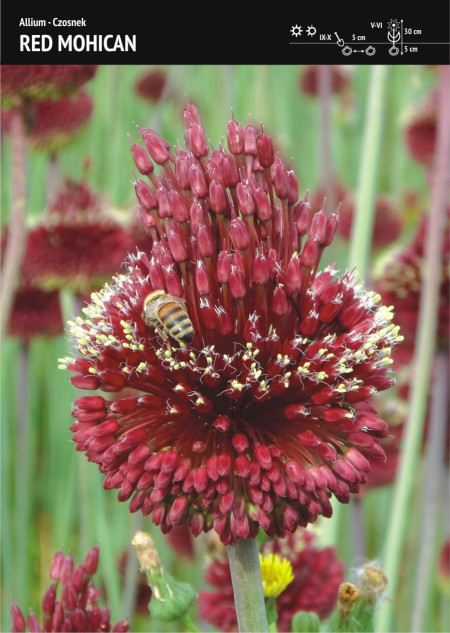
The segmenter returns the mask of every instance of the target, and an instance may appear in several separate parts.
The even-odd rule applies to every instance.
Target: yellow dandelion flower
[[[264,555],[260,554],[260,562],[263,588],[265,597],[275,598],[279,596],[294,579],[291,562],[287,559],[274,554]]]

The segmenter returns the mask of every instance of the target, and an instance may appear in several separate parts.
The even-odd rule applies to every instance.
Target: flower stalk
[[[249,632],[269,632],[264,599],[258,545],[256,539],[238,539],[235,545],[226,547],[231,572],[239,629],[240,633]]]
[[[25,125],[21,108],[12,108],[10,129],[13,179],[12,186],[12,201],[9,237],[5,252],[2,276],[2,285],[0,303],[0,321],[1,335],[6,331],[12,306],[13,299],[18,280],[19,270],[25,243],[26,180],[26,165],[27,143],[25,133]]]
[[[356,212],[353,224],[348,264],[349,268],[356,267],[362,279],[367,279],[367,264],[371,249],[371,243],[374,217],[375,199],[379,156],[381,144],[383,117],[383,108],[388,70],[388,66],[374,66],[372,70],[366,117],[366,122],[360,165],[359,182],[356,200]]]
[[[443,494],[444,490],[445,470],[443,451],[447,449],[446,439],[447,423],[446,411],[448,394],[449,375],[448,354],[442,350],[437,353],[434,366],[435,377],[432,388],[431,397],[430,422],[425,455],[424,478],[423,488],[425,492],[423,506],[421,531],[414,598],[411,625],[411,631],[420,631],[424,630],[429,597],[429,589],[431,585],[431,576],[435,559],[434,554],[436,538],[436,524],[440,514],[441,504],[445,506]]]
[[[420,453],[430,382],[430,376],[435,347],[440,279],[443,225],[448,187],[450,121],[448,117],[450,86],[449,68],[444,66],[440,68],[440,84],[436,159],[434,177],[432,182],[431,205],[428,228],[425,244],[425,260],[415,348],[416,349],[409,403],[409,416],[407,421],[403,444],[402,457],[393,500],[384,559],[384,570],[389,579],[391,596],[395,595],[398,584],[404,539],[408,526],[410,505]],[[391,622],[395,600],[382,603],[376,619],[376,631],[391,631]]]

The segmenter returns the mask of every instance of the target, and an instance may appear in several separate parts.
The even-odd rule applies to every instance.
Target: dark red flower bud
[[[326,224],[327,220],[325,211],[321,210],[315,213],[312,220],[310,232],[310,236],[314,238],[321,246],[325,237]]]
[[[230,226],[230,230],[231,238],[235,247],[240,250],[244,250],[248,248],[250,243],[250,240],[247,227],[244,221],[240,218],[236,218],[231,221]]]
[[[266,194],[261,190],[257,189],[253,192],[253,196],[256,204],[257,214],[260,221],[265,221],[271,219],[273,215],[273,211],[268,198]]]
[[[139,179],[135,181],[135,188],[136,194],[140,204],[144,209],[148,211],[158,207],[158,202],[154,194],[147,183],[144,181]]]
[[[237,122],[233,118],[227,125],[227,137],[228,147],[231,153],[237,155],[244,153],[245,145],[245,132],[243,126]]]
[[[232,260],[231,256],[228,252],[222,251],[218,254],[217,271],[218,281],[221,283],[228,283],[231,270]]]
[[[43,630],[37,617],[35,614],[32,613],[28,616],[27,621],[27,626],[30,633],[41,633],[44,631]],[[72,629],[70,628],[68,629],[65,630],[71,631]],[[63,631],[63,629],[60,630]]]
[[[199,123],[195,123],[190,127],[188,128],[187,132],[189,132],[189,145],[191,150],[193,154],[196,158],[200,158],[208,154],[208,145],[205,133],[202,125],[197,124]]]
[[[286,168],[279,159],[275,161],[272,167],[272,178],[276,194],[279,199],[289,198],[290,189],[288,173]]]
[[[203,209],[200,203],[196,199],[190,207],[190,216],[192,228],[194,233],[197,233],[200,225],[204,225],[205,221]]]
[[[184,196],[177,191],[170,190],[168,194],[174,220],[179,223],[188,221],[190,216],[188,207],[185,200]]]
[[[170,144],[158,134],[155,131],[138,127],[141,137],[148,151],[154,162],[160,165],[164,164],[170,157]]]
[[[25,632],[26,626],[26,622],[22,612],[18,605],[16,603],[12,603],[10,610],[12,621],[12,633],[21,633]]]
[[[214,180],[218,181],[222,184],[224,184],[222,171],[221,160],[220,158],[214,156],[209,159],[207,167],[207,175],[210,182]]]
[[[239,182],[236,188],[236,192],[240,210],[243,215],[250,215],[254,214],[255,210],[255,203],[248,184],[246,184]]]
[[[325,233],[322,243],[323,246],[327,246],[331,244],[339,224],[339,214],[332,214],[327,220],[326,224]]]
[[[306,235],[309,231],[311,220],[311,211],[309,202],[305,199],[297,204],[294,210],[294,214],[293,218],[296,223],[298,232],[301,235]]]
[[[225,153],[222,159],[221,168],[222,166],[223,184],[225,187],[234,188],[239,182],[239,176],[236,164],[234,158],[229,153]]]
[[[230,290],[233,297],[237,299],[245,297],[246,293],[245,277],[243,271],[239,268],[235,266],[231,266],[230,279],[229,281],[230,285]]]
[[[294,204],[297,202],[299,193],[298,184],[298,180],[293,170],[288,170],[289,192],[289,203]]]
[[[132,141],[131,150],[132,156],[135,164],[137,168],[141,174],[146,175],[154,171],[154,165],[145,149],[140,145]]]
[[[190,190],[189,171],[190,166],[192,163],[192,155],[188,152],[183,150],[177,152],[175,159],[175,171],[177,180],[182,190]]]
[[[287,301],[286,295],[283,289],[277,286],[274,291],[274,295],[273,308],[276,314],[280,316],[287,314],[289,309],[289,305]]]
[[[311,236],[309,236],[302,250],[300,258],[300,264],[308,268],[313,268],[317,261],[319,249],[319,245],[317,241]]]
[[[168,194],[168,190],[164,187],[159,187],[156,192],[156,197],[158,201],[158,214],[161,218],[170,217],[172,216],[172,209],[170,203]]]
[[[168,235],[168,241],[171,252],[175,261],[178,262],[185,261],[188,257],[188,255],[184,244],[181,238],[175,230],[171,230]]]
[[[209,188],[209,192],[211,207],[214,212],[218,214],[220,213],[225,214],[228,208],[228,202],[227,195],[225,189],[222,184],[217,181],[212,181]]]
[[[198,229],[197,238],[199,250],[203,257],[209,257],[213,255],[214,249],[214,244],[210,229],[204,225],[200,225]]]
[[[260,164],[263,168],[268,168],[273,164],[275,156],[274,157],[273,143],[271,137],[263,133],[257,135],[257,157]]]
[[[195,124],[202,126],[202,122],[197,109],[192,103],[188,103],[184,110],[183,115],[184,120],[186,125],[186,127],[190,127]]]
[[[208,193],[208,189],[205,177],[203,171],[199,165],[194,163],[191,166],[189,170],[189,180],[191,189],[193,193],[196,197],[201,199],[206,197]]]
[[[256,284],[264,286],[268,282],[269,278],[269,267],[268,262],[265,256],[261,254],[257,254],[254,259],[253,264],[253,277]]]
[[[245,146],[244,148],[245,154],[255,156],[257,155],[256,128],[253,125],[249,124],[244,128],[245,138]]]
[[[55,608],[56,595],[57,583],[52,583],[46,591],[42,600],[42,611],[45,616],[52,616],[54,612]]]
[[[210,293],[210,289],[209,280],[205,264],[201,261],[198,261],[196,266],[195,273],[196,284],[198,291],[200,295],[207,295]]]
[[[99,557],[99,547],[92,547],[88,553],[83,564],[87,574],[92,576],[97,572]]]

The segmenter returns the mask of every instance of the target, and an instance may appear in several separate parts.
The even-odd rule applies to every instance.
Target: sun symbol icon
[[[302,33],[303,32],[301,26],[295,25],[291,27],[291,34],[296,37],[300,36]]]

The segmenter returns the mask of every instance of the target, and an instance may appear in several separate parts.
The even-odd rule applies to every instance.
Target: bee
[[[171,337],[180,344],[188,344],[192,342],[194,337],[194,330],[186,309],[185,301],[179,297],[174,296],[166,293],[162,290],[156,290],[147,295],[144,301],[142,317],[144,321],[148,326],[152,327],[166,340]]]

